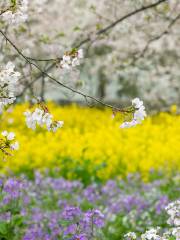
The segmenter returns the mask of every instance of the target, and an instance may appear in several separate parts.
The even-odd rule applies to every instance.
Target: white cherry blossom
[[[138,125],[136,124],[141,124],[141,123],[144,119],[146,117],[146,113],[145,108],[143,104],[143,100],[142,102],[139,98],[136,98],[132,100],[132,105],[134,108],[133,119],[131,121],[127,121],[121,124],[120,127],[121,128],[128,128]]]
[[[15,134],[13,132],[9,132],[11,133],[8,133],[7,138],[7,140],[11,141],[12,140],[15,138]]]
[[[55,121],[53,120],[53,116],[49,113],[39,108],[36,108],[35,111],[32,112],[28,111],[24,112],[25,118],[26,116],[26,121],[27,127],[32,129],[35,130],[37,126],[43,127],[44,126],[46,127],[48,131],[56,132],[59,127],[60,129],[63,125],[63,121]]]
[[[12,104],[15,100],[16,99],[15,94],[17,90],[17,86],[19,78],[21,75],[20,73],[15,71],[15,66],[12,62],[8,62],[5,67],[1,67],[0,72],[0,112],[1,114],[5,106],[9,105],[7,104]]]
[[[13,150],[18,150],[19,148],[19,142],[17,141],[13,143],[11,145],[10,143],[10,148]]]
[[[9,10],[7,11],[2,14],[2,19],[6,22],[11,25],[19,25],[21,23],[25,22],[28,18],[28,0],[20,0],[18,1],[17,2],[15,8],[17,9],[13,10],[15,9]]]
[[[80,59],[84,58],[83,57],[83,49],[80,49],[74,53],[67,53],[63,56],[61,61],[60,64],[61,68],[68,70],[71,70],[72,68],[76,68],[75,67],[80,65]]]

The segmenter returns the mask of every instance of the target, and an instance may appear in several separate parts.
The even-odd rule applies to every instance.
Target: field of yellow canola
[[[120,176],[139,171],[146,177],[150,169],[170,171],[180,169],[180,116],[166,113],[161,113],[155,116],[147,118],[142,125],[129,129],[119,129],[120,122],[116,118],[112,120],[112,114],[110,110],[104,110],[73,106],[61,107],[49,102],[49,108],[57,120],[64,120],[64,127],[55,133],[51,133],[46,130],[38,129],[34,131],[26,127],[25,120],[23,113],[27,108],[27,104],[18,105],[11,111],[4,113],[1,119],[0,130],[14,131],[20,144],[20,150],[12,157],[0,162],[1,172],[12,170],[16,172],[29,171],[36,169],[50,169],[59,168],[63,176],[71,179],[76,178],[94,178],[104,180],[118,176]]]

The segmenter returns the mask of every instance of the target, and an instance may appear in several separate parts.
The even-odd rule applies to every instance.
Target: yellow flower
[[[177,112],[177,105],[172,105],[170,109],[170,110],[172,114],[176,114]]]
[[[118,176],[123,176],[133,172],[140,171],[146,180],[151,169],[159,170],[163,170],[169,173],[174,170],[180,169],[180,116],[167,113],[161,113],[155,116],[149,117],[143,122],[143,124],[131,129],[119,129],[120,123],[118,119],[111,119],[112,112],[107,109],[103,110],[80,107],[74,105],[62,107],[58,106],[53,103],[49,103],[48,106],[55,119],[60,119],[64,120],[64,127],[55,133],[48,132],[38,127],[35,132],[26,127],[25,121],[23,113],[27,108],[27,104],[18,105],[10,112],[4,113],[1,117],[1,130],[14,131],[21,147],[14,156],[5,162],[1,161],[0,164],[1,172],[5,172],[10,170],[16,172],[25,171],[30,172],[35,169],[52,169],[59,168],[62,175],[68,178],[82,178],[85,182],[92,178],[104,180]]]

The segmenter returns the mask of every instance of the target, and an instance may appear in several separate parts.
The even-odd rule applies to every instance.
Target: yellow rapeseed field
[[[38,129],[34,131],[26,127],[25,120],[23,113],[27,108],[27,104],[18,105],[11,111],[4,113],[1,117],[1,130],[14,131],[20,144],[20,150],[12,157],[0,162],[1,172],[12,170],[16,172],[25,171],[30,171],[36,169],[50,169],[59,168],[63,176],[70,178],[95,178],[105,180],[116,176],[120,176],[139,171],[146,177],[151,169],[159,170],[163,169],[168,173],[174,170],[180,169],[180,116],[175,114],[163,113],[147,118],[142,125],[129,129],[119,129],[120,121],[117,119],[112,119],[112,112],[108,109],[103,110],[74,106],[76,105],[61,107],[49,102],[49,108],[57,120],[64,120],[64,127],[60,129],[55,133],[51,133],[46,130]]]

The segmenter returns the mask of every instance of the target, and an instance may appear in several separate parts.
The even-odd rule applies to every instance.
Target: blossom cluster
[[[156,240],[160,240],[161,238],[158,233],[158,229],[159,231],[158,227],[157,229],[153,228],[149,230],[148,230],[143,234],[141,235],[141,239],[144,240],[152,240],[150,239]]]
[[[168,224],[170,224],[172,228],[166,229],[166,232],[165,230],[162,236],[160,233],[160,227],[155,228],[151,228],[141,235],[141,239],[144,240],[166,240],[173,239],[177,240],[180,239],[180,201],[178,200],[168,204],[168,205],[165,209],[168,215],[170,215],[170,219],[168,220]],[[125,238],[130,240],[137,239],[137,237],[135,233],[133,232],[129,232],[124,236]]]
[[[146,116],[145,108],[143,104],[143,100],[142,102],[139,98],[136,98],[132,100],[133,112],[133,119],[130,121],[126,121],[121,124],[120,128],[128,128],[138,125],[136,124],[141,124],[141,123],[144,119]]]
[[[56,132],[58,128],[61,128],[63,126],[64,122],[62,121],[53,121],[53,117],[50,113],[45,111],[44,109],[36,108],[35,111],[32,112],[28,111],[24,112],[24,114],[26,118],[26,123],[28,127],[34,130],[35,130],[37,125],[41,126],[42,128],[45,125],[48,131]]]
[[[178,200],[174,202],[169,204],[166,208],[166,210],[168,214],[171,217],[168,220],[168,224],[180,227],[180,200]]]
[[[3,13],[2,15],[2,19],[7,23],[11,25],[19,25],[20,23],[24,23],[28,18],[28,0],[18,0],[17,2],[15,1],[14,5],[8,10]]]
[[[19,77],[20,77],[20,73],[15,71],[14,70],[15,67],[13,63],[12,62],[8,62],[4,68],[0,69],[0,112],[1,114],[3,110],[6,105],[13,103],[16,98],[15,99],[15,94]]]
[[[18,141],[15,141],[15,134],[13,132],[9,132],[5,130],[0,134],[4,137],[2,138],[0,138],[0,149],[3,154],[7,155],[11,155],[11,151],[17,150],[19,149],[19,145]]]
[[[83,49],[78,49],[80,50],[72,50],[71,52],[67,53],[63,56],[61,61],[60,63],[60,67],[64,69],[69,70],[72,68],[76,67],[76,66],[80,65],[80,61],[83,57]]]

